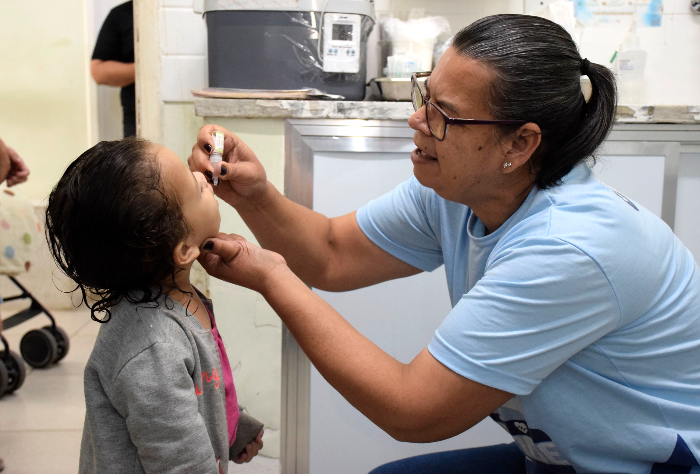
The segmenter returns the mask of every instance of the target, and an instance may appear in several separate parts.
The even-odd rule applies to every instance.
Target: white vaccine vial
[[[214,140],[214,147],[212,152],[210,155],[210,162],[215,170],[217,162],[218,164],[223,160],[224,144],[224,133],[220,131],[215,131],[211,134]],[[212,181],[214,186],[219,185],[219,180],[217,176],[214,176]]]

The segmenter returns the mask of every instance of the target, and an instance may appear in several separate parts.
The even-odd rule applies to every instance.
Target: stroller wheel
[[[8,386],[5,392],[6,394],[14,392],[21,387],[25,380],[26,376],[26,367],[23,360],[17,353],[10,351],[6,358],[4,355],[0,356],[7,370],[8,376]]]
[[[27,364],[35,368],[44,368],[55,362],[58,355],[58,348],[55,336],[49,330],[41,329],[31,330],[24,335],[20,343],[20,351]]]
[[[46,326],[43,328],[52,333],[56,340],[57,344],[57,359],[53,362],[57,363],[63,359],[67,354],[69,350],[70,346],[70,342],[68,336],[64,330],[58,326],[53,327],[51,326]]]
[[[3,397],[8,387],[9,379],[8,373],[4,363],[0,359],[0,398]]]

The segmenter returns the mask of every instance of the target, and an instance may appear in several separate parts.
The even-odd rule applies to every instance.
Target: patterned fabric
[[[5,188],[0,194],[0,274],[13,276],[28,271],[35,260],[35,249],[38,241],[41,237],[41,227],[36,217],[33,204],[27,199]]]

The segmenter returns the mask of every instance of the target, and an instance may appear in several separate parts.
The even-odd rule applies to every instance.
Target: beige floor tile
[[[80,430],[71,430],[69,431],[16,431],[10,432],[0,431],[0,456],[4,459],[6,467],[2,474],[75,474],[78,470],[80,443],[82,434]]]
[[[4,396],[0,401],[0,432],[23,430],[82,430],[85,411],[83,385],[83,375],[63,375],[56,373],[55,368],[32,371],[27,377],[22,387],[13,394]]]

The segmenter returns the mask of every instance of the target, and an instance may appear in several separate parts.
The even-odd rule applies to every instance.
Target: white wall
[[[0,135],[6,143],[16,149],[26,162],[32,172],[28,182],[17,187],[17,191],[36,201],[45,198],[69,162],[85,150],[90,141],[90,126],[85,48],[84,17],[84,0],[67,0],[59,2],[47,2],[34,0],[0,2],[0,17],[2,24],[0,31],[0,111]]]
[[[37,204],[37,213],[41,216],[43,209],[40,204],[48,195],[68,165],[92,144],[94,125],[90,95],[86,33],[86,6],[84,0],[65,0],[58,2],[24,0],[0,2],[0,94],[0,137],[20,154],[29,167],[31,173],[28,181],[13,188],[16,192],[29,198]],[[19,277],[32,293],[48,308],[72,308],[71,298],[55,288],[54,283],[68,290],[57,273],[53,279],[55,268],[44,244],[31,271]]]
[[[648,52],[644,76],[640,91],[633,92],[631,87],[624,83],[619,84],[622,103],[633,105],[700,105],[700,25],[700,15],[694,14],[690,8],[690,0],[663,0],[662,27],[641,27],[637,28],[641,48]],[[585,29],[580,45],[581,54],[593,62],[610,66],[610,60],[623,33],[621,28],[601,27]]]

